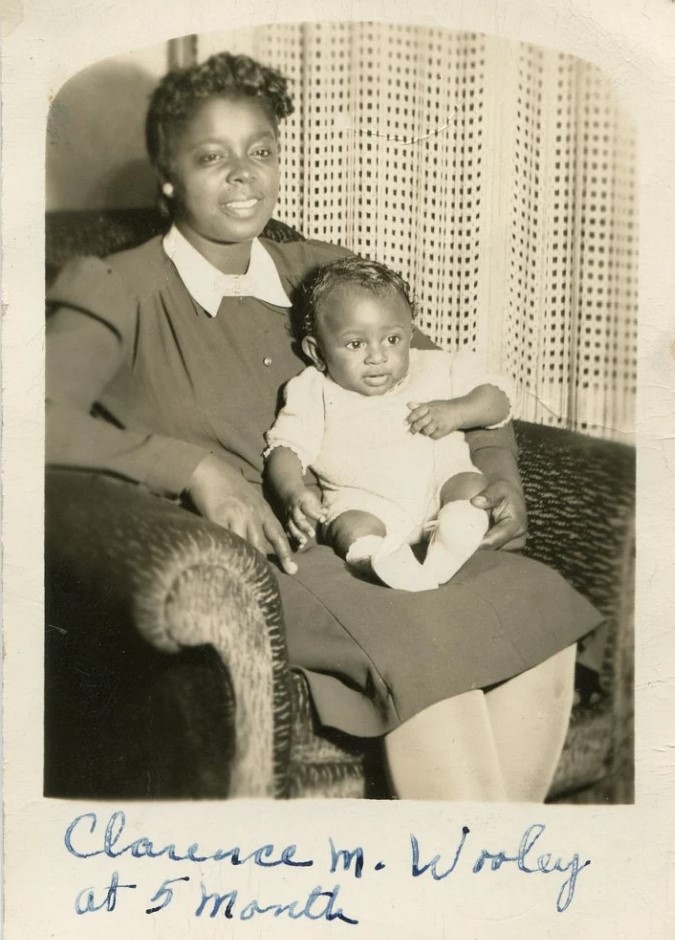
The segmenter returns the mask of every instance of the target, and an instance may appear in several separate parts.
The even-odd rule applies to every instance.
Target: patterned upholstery
[[[599,668],[599,688],[594,693],[580,686],[580,700],[574,708],[566,745],[557,773],[552,794],[568,792],[581,780],[598,779],[623,765],[623,777],[618,773],[616,784],[627,798],[633,793],[625,777],[632,777],[633,654],[632,607],[635,483],[634,449],[617,443],[598,441],[580,434],[516,422],[520,464],[530,520],[526,553],[558,570],[605,615],[605,622],[585,645],[585,656]]]
[[[48,633],[47,653],[59,658],[65,672],[60,681],[77,681],[72,664],[74,634],[80,643],[99,644],[90,651],[94,661],[78,668],[86,675],[102,652],[109,654],[108,643],[131,646],[138,637],[166,663],[184,650],[211,645],[230,672],[223,678],[227,691],[223,709],[237,759],[231,766],[226,790],[230,795],[286,796],[291,724],[290,674],[287,666],[281,607],[274,579],[263,557],[242,539],[189,513],[176,504],[147,494],[143,489],[89,473],[54,470],[47,474],[46,552],[49,589],[47,607],[50,627],[57,632]],[[69,615],[68,601],[75,598],[84,604],[83,624],[75,625]],[[169,675],[162,687],[173,698],[184,694]],[[151,680],[162,686],[161,668],[150,663]],[[97,701],[97,689],[83,689],[88,705]],[[106,712],[124,703],[102,700],[99,706]],[[47,713],[46,720],[58,724],[55,716]],[[232,721],[236,701],[237,723]]]
[[[175,505],[135,487],[93,474],[57,470],[48,472],[46,495],[46,560],[47,606],[45,714],[45,793],[56,796],[215,798],[234,795],[389,797],[378,743],[320,730],[303,676],[290,670],[285,653],[282,616],[276,587],[263,558],[242,540]],[[607,621],[584,652],[601,663],[599,688],[582,681],[590,675],[580,667],[579,695],[551,798],[621,800],[632,800],[632,511],[634,496],[634,454],[629,447],[537,425],[515,422],[531,529],[527,553],[557,568],[605,614]],[[162,229],[156,213],[134,211],[110,213],[59,213],[47,220],[47,265],[53,271],[76,250],[102,254],[132,246]],[[283,240],[301,237],[281,223],[271,223],[269,235]]]
[[[573,433],[540,428],[536,434],[528,433],[532,426],[516,423],[520,460],[530,519],[527,553],[557,569],[605,615],[606,621],[587,645],[587,651],[600,667],[599,692],[585,696],[574,709],[566,746],[558,771],[553,793],[569,791],[578,777],[587,778],[631,760],[633,743],[632,722],[633,707],[632,690],[632,607],[635,482],[634,454],[630,447],[608,442],[600,446],[592,439]],[[616,785],[626,788],[626,772]]]

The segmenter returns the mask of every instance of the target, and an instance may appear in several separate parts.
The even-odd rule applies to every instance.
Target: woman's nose
[[[230,165],[228,173],[228,180],[236,182],[249,180],[253,175],[253,170],[250,161],[246,158],[242,158],[240,159],[235,159]]]

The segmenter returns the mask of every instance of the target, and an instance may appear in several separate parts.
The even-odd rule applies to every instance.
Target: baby
[[[302,349],[313,363],[286,385],[284,406],[267,436],[266,469],[268,480],[285,511],[288,532],[303,547],[321,522],[328,541],[356,572],[375,576],[391,587],[412,591],[428,590],[448,581],[477,549],[489,525],[488,514],[469,502],[485,488],[486,480],[472,462],[463,429],[500,426],[510,418],[510,388],[504,380],[479,375],[475,354],[462,350],[453,353],[412,349],[413,315],[407,282],[383,265],[356,257],[347,257],[321,269],[309,288]],[[321,487],[322,501],[303,481],[307,467],[314,471]],[[428,536],[429,541],[424,563],[420,563],[410,547]]]

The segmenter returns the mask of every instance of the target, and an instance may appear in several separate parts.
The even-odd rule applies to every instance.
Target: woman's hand
[[[302,550],[316,534],[315,523],[325,521],[325,513],[318,495],[308,487],[303,487],[285,496],[284,503],[287,514],[287,529],[291,536],[297,540],[299,549]]]
[[[510,481],[500,480],[490,484],[479,494],[470,500],[473,505],[490,513],[491,526],[479,547],[509,550],[517,550],[524,547],[527,534],[527,516],[524,498],[521,489]]]
[[[284,571],[288,574],[295,574],[297,570],[286,535],[271,509],[262,496],[238,473],[217,457],[210,455],[202,460],[194,471],[188,490],[195,507],[203,517],[233,532],[249,542],[262,553],[266,554],[271,546],[278,558]]]

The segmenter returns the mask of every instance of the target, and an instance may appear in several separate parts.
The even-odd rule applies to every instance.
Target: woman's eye
[[[277,147],[273,144],[264,143],[266,144],[255,145],[251,152],[251,156],[256,159],[267,160],[276,158],[277,154]]]
[[[207,152],[209,153],[202,154],[199,158],[199,163],[202,165],[209,165],[217,162],[222,158],[222,154],[218,152]]]

